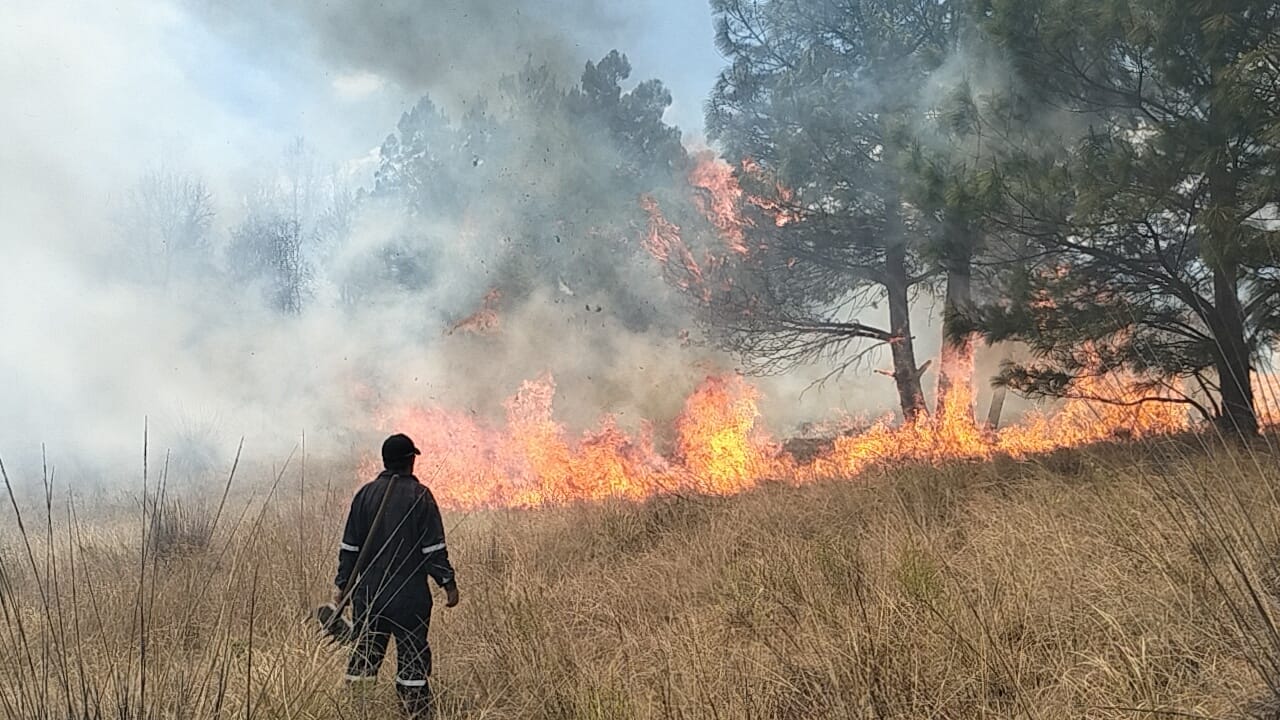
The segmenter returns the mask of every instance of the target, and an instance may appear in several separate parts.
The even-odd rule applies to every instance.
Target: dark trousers
[[[371,681],[376,678],[387,651],[390,638],[394,637],[397,657],[397,669],[395,681],[397,692],[409,716],[416,719],[426,719],[431,715],[432,695],[428,681],[431,671],[431,653],[428,641],[430,610],[425,613],[410,613],[391,615],[375,615],[357,614],[357,628],[360,632],[348,664],[347,679],[352,682]]]

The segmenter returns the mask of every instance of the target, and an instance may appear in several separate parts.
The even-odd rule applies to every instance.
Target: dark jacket
[[[367,612],[387,616],[416,615],[425,609],[429,613],[431,597],[427,582],[428,576],[444,589],[455,582],[454,571],[449,561],[441,515],[431,492],[410,474],[398,475],[384,470],[375,480],[360,488],[353,499],[339,551],[338,570],[335,583],[339,589],[346,590],[355,571],[358,557],[365,569],[353,591],[353,608],[358,616]],[[370,529],[388,486],[390,492],[381,520],[371,536]]]

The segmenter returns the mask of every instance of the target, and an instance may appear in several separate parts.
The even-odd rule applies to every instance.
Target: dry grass
[[[1280,678],[1280,640],[1273,622],[1280,571],[1280,469],[1267,449],[1207,452],[1167,443],[1115,450],[1065,453],[1033,463],[1000,462],[940,468],[901,468],[855,482],[802,488],[771,487],[734,499],[691,498],[546,511],[446,515],[464,603],[452,611],[438,605],[432,632],[441,718],[1113,718],[1258,717]],[[313,466],[306,488],[290,470],[272,491],[229,502],[206,546],[178,553],[149,551],[138,509],[122,519],[105,508],[50,502],[55,522],[47,524],[43,506],[23,513],[28,540],[0,530],[0,716],[11,718],[378,718],[395,716],[388,669],[370,706],[359,706],[341,687],[343,653],[316,642],[308,612],[327,596],[348,482],[337,468],[327,474],[342,490],[317,488]]]

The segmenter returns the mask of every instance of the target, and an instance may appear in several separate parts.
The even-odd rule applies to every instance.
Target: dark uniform
[[[397,662],[396,689],[411,716],[424,717],[430,712],[431,696],[428,680],[431,670],[431,653],[427,638],[433,599],[427,583],[428,576],[448,592],[455,584],[454,572],[448,557],[442,520],[432,493],[411,474],[397,474],[388,469],[358,491],[353,500],[341,544],[335,585],[346,591],[361,553],[365,549],[364,570],[351,592],[353,620],[359,636],[348,665],[347,678],[350,682],[375,681],[392,635],[396,639]],[[369,534],[385,492],[390,492],[377,527]]]

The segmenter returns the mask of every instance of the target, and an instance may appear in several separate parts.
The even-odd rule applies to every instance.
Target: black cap
[[[413,456],[420,455],[420,451],[409,437],[403,434],[396,434],[388,437],[382,445],[382,455],[384,462],[394,462],[403,461]]]

